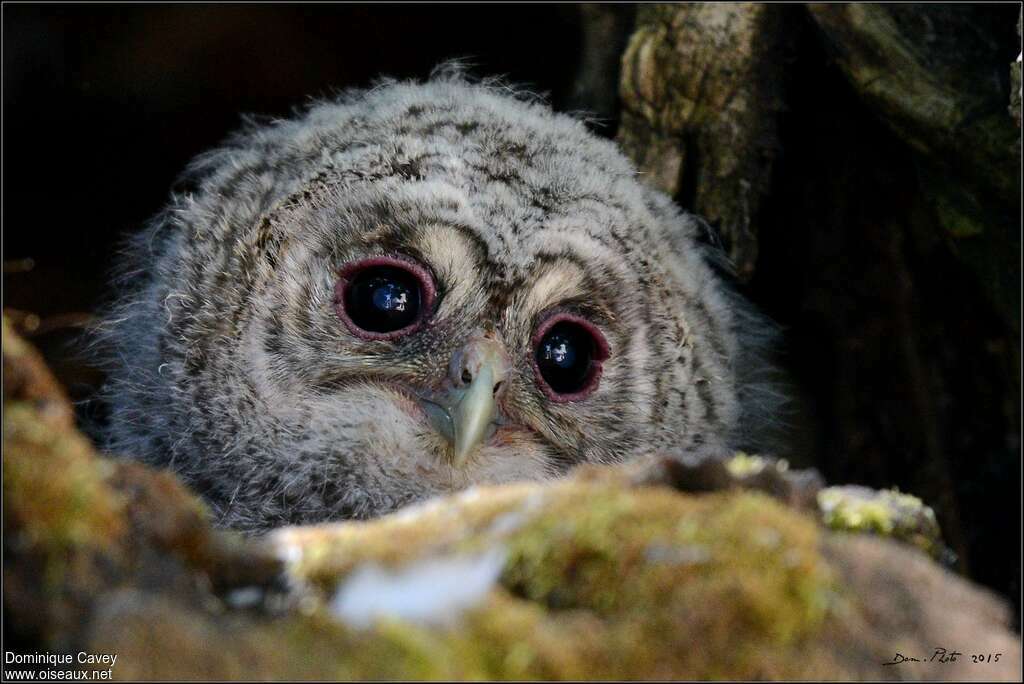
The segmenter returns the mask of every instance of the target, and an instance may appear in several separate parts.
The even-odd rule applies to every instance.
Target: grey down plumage
[[[703,239],[706,226],[646,184],[614,144],[590,133],[582,121],[554,112],[537,98],[491,81],[473,82],[451,68],[422,83],[390,81],[313,104],[292,119],[249,124],[219,147],[194,159],[168,206],[129,242],[116,299],[98,332],[109,366],[109,450],[172,468],[206,497],[221,524],[257,532],[280,524],[374,516],[413,501],[475,484],[554,477],[579,462],[615,462],[654,452],[724,454],[737,447],[756,447],[778,401],[764,352],[772,327],[731,290],[722,254]],[[336,285],[347,264],[380,257],[408,260],[429,275],[437,295],[420,328],[399,339],[370,339],[353,333],[339,317]],[[492,432],[464,463],[452,463],[449,444],[425,416],[419,397],[451,382],[450,362],[473,334],[484,334],[508,359]],[[568,312],[597,329],[607,342],[607,354],[590,394],[578,400],[552,401],[533,364],[536,329],[551,312]]]

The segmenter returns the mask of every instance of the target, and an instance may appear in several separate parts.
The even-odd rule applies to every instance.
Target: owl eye
[[[568,314],[559,314],[548,319],[539,327],[534,337],[534,364],[539,386],[552,401],[561,402],[579,401],[587,396],[597,387],[601,375],[602,363],[608,356],[607,344],[601,332],[592,324],[584,319]]]
[[[419,327],[432,306],[435,292],[433,281],[426,269],[410,261],[393,257],[375,257],[350,264],[342,269],[335,293],[335,305],[338,315],[354,334],[365,339],[386,340],[409,334]]]

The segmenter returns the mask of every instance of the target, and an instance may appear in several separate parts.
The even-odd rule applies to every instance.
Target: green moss
[[[823,523],[832,530],[878,534],[908,543],[933,556],[940,556],[945,550],[934,512],[918,498],[895,490],[871,490],[861,487],[827,487],[818,494],[818,503]]]
[[[786,472],[789,468],[789,463],[785,459],[773,460],[768,459],[755,455],[750,455],[742,451],[736,453],[725,463],[728,470],[734,477],[741,478],[759,474],[769,467],[774,468],[780,472]]]
[[[111,548],[125,531],[121,513],[124,503],[105,482],[113,470],[112,464],[92,458],[90,444],[73,430],[57,430],[40,420],[35,409],[27,402],[9,402],[5,404],[3,432],[4,436],[3,481],[5,531],[15,537],[11,542],[19,547],[37,549],[47,558],[46,580],[51,586],[59,583],[65,557],[70,550],[104,551]]]
[[[785,667],[779,657],[813,633],[826,615],[832,582],[830,571],[817,555],[817,527],[765,496],[746,494],[687,498],[662,488],[632,490],[610,485],[581,486],[577,484],[561,486],[548,507],[508,541],[510,558],[501,582],[515,595],[548,608],[552,615],[581,610],[602,619],[617,664],[654,674],[658,667],[687,677],[752,676],[761,668]],[[682,645],[700,643],[700,649],[686,650]]]

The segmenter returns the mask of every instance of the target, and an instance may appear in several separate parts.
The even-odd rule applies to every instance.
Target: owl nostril
[[[467,369],[463,369],[461,375],[461,379],[464,383],[468,384],[472,382],[473,377],[471,372]]]
[[[501,388],[503,383],[501,380],[494,385],[493,390],[493,395],[497,395]]]

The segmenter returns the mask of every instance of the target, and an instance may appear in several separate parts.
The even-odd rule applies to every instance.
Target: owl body
[[[130,242],[119,294],[102,333],[110,349],[110,450],[172,468],[204,495],[221,524],[255,532],[288,523],[371,517],[424,498],[476,484],[557,477],[579,462],[617,462],[655,451],[725,453],[738,446],[754,446],[775,402],[763,353],[768,324],[728,287],[722,257],[701,240],[702,223],[644,184],[616,146],[591,134],[581,121],[555,113],[534,98],[448,71],[424,83],[387,82],[314,105],[294,119],[250,124],[222,146],[194,160],[169,206]],[[411,316],[409,325],[392,332],[380,315]]]

